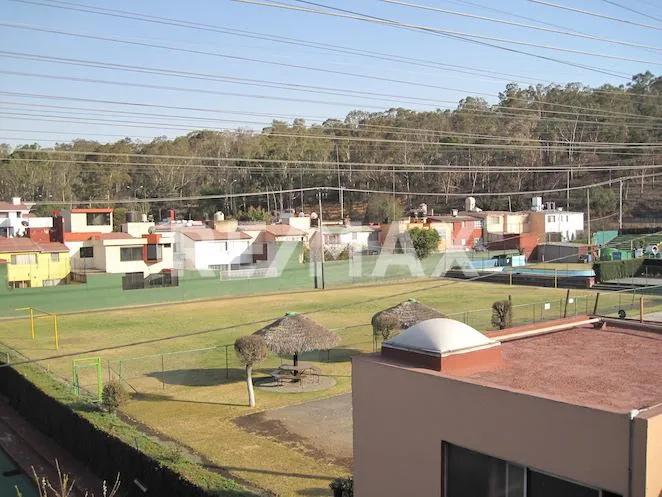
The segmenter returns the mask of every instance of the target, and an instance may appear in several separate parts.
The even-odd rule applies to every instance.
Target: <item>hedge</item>
[[[47,394],[19,372],[10,367],[1,367],[0,372],[0,392],[7,397],[14,408],[37,429],[49,436],[83,463],[94,473],[106,481],[114,481],[119,472],[122,495],[129,497],[159,496],[182,497],[246,497],[255,495],[238,487],[234,489],[209,490],[185,478],[175,470],[157,461],[145,453],[95,424],[92,420]],[[135,478],[148,488],[144,493],[134,482]],[[98,413],[101,417],[110,415]],[[118,428],[122,422],[117,420]]]
[[[649,275],[655,275],[662,272],[662,260],[658,259],[637,258],[628,260],[616,261],[607,261],[597,262],[593,267],[598,281],[603,282],[630,277],[640,276],[646,273],[646,268]]]

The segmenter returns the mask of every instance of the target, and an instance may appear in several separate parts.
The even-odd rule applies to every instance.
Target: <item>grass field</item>
[[[370,319],[375,312],[412,297],[445,313],[460,316],[479,329],[489,328],[491,302],[512,296],[516,322],[527,322],[537,312],[538,319],[557,318],[566,290],[546,288],[509,286],[474,282],[431,279],[412,282],[252,297],[60,316],[60,351],[53,350],[49,319],[38,320],[36,341],[31,339],[27,319],[0,322],[0,341],[30,358],[55,357],[42,363],[57,375],[71,379],[72,357],[63,355],[90,351],[79,357],[101,356],[106,377],[108,363],[116,370],[121,359],[124,377],[138,392],[123,410],[127,415],[200,454],[214,466],[227,470],[232,476],[282,496],[329,495],[328,483],[333,477],[349,473],[347,468],[269,438],[248,433],[233,423],[235,418],[255,411],[248,408],[242,372],[230,347],[230,377],[226,379],[225,348],[188,353],[168,354],[178,351],[230,344],[239,336],[251,333],[288,311],[305,312],[321,324],[337,330],[342,339],[341,348],[332,352],[331,361],[318,363],[324,374],[335,376],[336,386],[323,391],[285,394],[257,389],[258,411],[295,404],[351,391],[351,367],[349,358],[353,353],[372,350]],[[266,372],[281,360],[271,357],[262,367]],[[523,304],[549,302],[550,306],[533,307]],[[593,295],[586,291],[572,291],[574,296]],[[319,354],[311,354],[305,360],[319,360]],[[92,385],[94,379],[88,374],[83,381]],[[584,312],[583,302],[575,311]],[[174,339],[179,333],[189,336]]]

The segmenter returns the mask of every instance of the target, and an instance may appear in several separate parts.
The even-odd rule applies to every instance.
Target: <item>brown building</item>
[[[483,335],[462,323],[445,318],[420,322],[384,344],[380,353],[353,358],[354,471],[356,497],[662,497],[662,326],[578,317]]]

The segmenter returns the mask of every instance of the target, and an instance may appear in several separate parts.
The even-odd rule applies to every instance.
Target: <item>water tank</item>
[[[474,197],[467,197],[465,200],[465,211],[471,212],[475,211],[476,207],[476,201]]]
[[[141,214],[141,222],[146,222],[148,221],[148,217],[146,213],[142,213],[144,214]]]
[[[130,223],[140,222],[140,215],[138,212],[134,211],[128,211],[126,215],[126,221]]]
[[[224,221],[225,219],[224,213],[220,211],[218,211],[214,213],[214,221]]]
[[[538,196],[532,198],[531,209],[533,211],[541,211],[542,209],[542,197]]]
[[[451,215],[454,217],[457,217],[458,215],[458,209],[452,209],[451,211]]]

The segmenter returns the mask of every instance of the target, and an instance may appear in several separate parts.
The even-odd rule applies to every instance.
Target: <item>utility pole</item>
[[[619,229],[623,229],[623,181],[621,180],[619,184]]]
[[[322,201],[322,193],[321,189],[318,189],[319,213],[318,221],[319,225],[318,225],[320,240],[320,250],[321,254],[320,258],[321,262],[321,285],[322,289],[325,289],[325,275],[324,268],[325,258],[324,249],[323,226]]]
[[[590,190],[588,187],[586,191],[587,197],[587,221],[588,235],[587,240],[589,245],[591,242],[591,222],[590,201]]]
[[[570,210],[569,206],[570,202],[570,170],[568,169],[567,173],[567,177],[566,196],[566,211]]]
[[[341,177],[339,159],[339,153],[338,146],[336,143],[335,149],[336,153],[337,167],[337,173],[339,193],[340,209],[340,215],[341,221],[344,221],[344,208],[343,189],[341,183]]]

